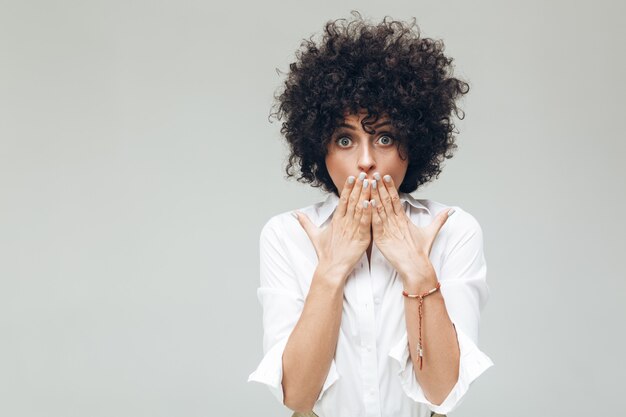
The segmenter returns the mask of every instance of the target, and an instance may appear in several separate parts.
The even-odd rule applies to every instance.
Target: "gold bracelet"
[[[423,298],[439,290],[440,286],[440,282],[438,282],[436,287],[432,289],[421,294],[409,294],[403,289],[402,293],[405,297],[414,298],[419,298],[419,306],[418,310],[419,314],[419,339],[417,351],[419,358],[420,370],[422,369],[423,357],[422,333],[421,329],[422,317],[422,310]]]

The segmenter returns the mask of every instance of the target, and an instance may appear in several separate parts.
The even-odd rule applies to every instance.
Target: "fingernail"
[[[364,200],[363,203],[363,208],[368,208],[369,202],[368,200]]]
[[[376,200],[374,199],[372,199],[371,202],[372,207],[376,207]]]
[[[385,175],[383,178],[385,182],[389,183],[391,180],[391,176],[389,175]]]
[[[361,172],[358,177],[359,181],[362,181],[366,176],[367,175],[363,172]]]
[[[348,178],[348,182],[349,184],[353,184],[355,180],[355,177],[353,176],[349,176]]]
[[[375,173],[374,174],[374,178],[379,181],[381,180],[381,177],[379,173],[377,172]]]
[[[365,179],[363,182],[363,187],[364,189],[367,188],[368,184],[368,179]]]
[[[372,183],[371,184],[373,189],[376,189],[377,187],[377,180],[372,180]]]
[[[453,208],[449,211],[448,212],[448,217],[450,217],[455,211],[455,209]]]

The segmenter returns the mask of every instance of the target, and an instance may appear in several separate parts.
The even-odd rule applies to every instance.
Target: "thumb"
[[[429,234],[431,237],[428,243],[428,254],[430,255],[433,244],[436,239],[439,232],[450,216],[456,210],[452,208],[447,210],[442,210],[435,218],[426,228],[430,233]]]
[[[311,240],[313,242],[317,235],[317,228],[313,222],[309,219],[307,215],[296,210],[291,213],[296,218]]]
[[[436,237],[440,230],[446,222],[451,215],[455,212],[455,208],[451,208],[446,210],[442,210],[436,217],[433,221],[430,226],[434,228],[434,234],[432,234]]]

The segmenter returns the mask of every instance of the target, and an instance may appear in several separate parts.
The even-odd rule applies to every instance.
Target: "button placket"
[[[360,337],[361,353],[361,363],[362,365],[361,374],[363,378],[364,399],[366,415],[380,417],[381,413],[379,393],[378,362],[376,345],[375,318],[375,313],[372,282],[372,276],[375,271],[370,272],[366,267],[367,259],[365,253],[358,264],[364,266],[358,269],[356,281],[358,306],[358,320]]]

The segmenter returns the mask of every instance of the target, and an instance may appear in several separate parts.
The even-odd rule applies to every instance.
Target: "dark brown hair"
[[[290,150],[289,162],[286,168],[287,178],[294,176],[293,169],[296,162],[301,167],[297,181],[319,187],[328,192],[338,193],[326,169],[325,158],[330,138],[337,125],[343,121],[345,112],[356,115],[361,108],[369,111],[363,123],[374,123],[379,116],[388,115],[399,136],[395,137],[398,146],[402,145],[408,152],[409,162],[407,172],[399,188],[400,192],[413,192],[421,185],[440,175],[442,161],[453,157],[455,127],[451,119],[452,113],[462,119],[456,104],[457,98],[469,91],[469,84],[452,76],[452,59],[444,55],[443,41],[421,37],[414,17],[411,24],[393,20],[387,16],[378,24],[374,25],[363,20],[357,11],[352,11],[355,20],[339,19],[327,22],[319,45],[310,39],[303,40],[296,54],[297,61],[290,64],[284,86],[273,107],[278,109],[269,115],[283,121],[281,131],[288,143]]]

